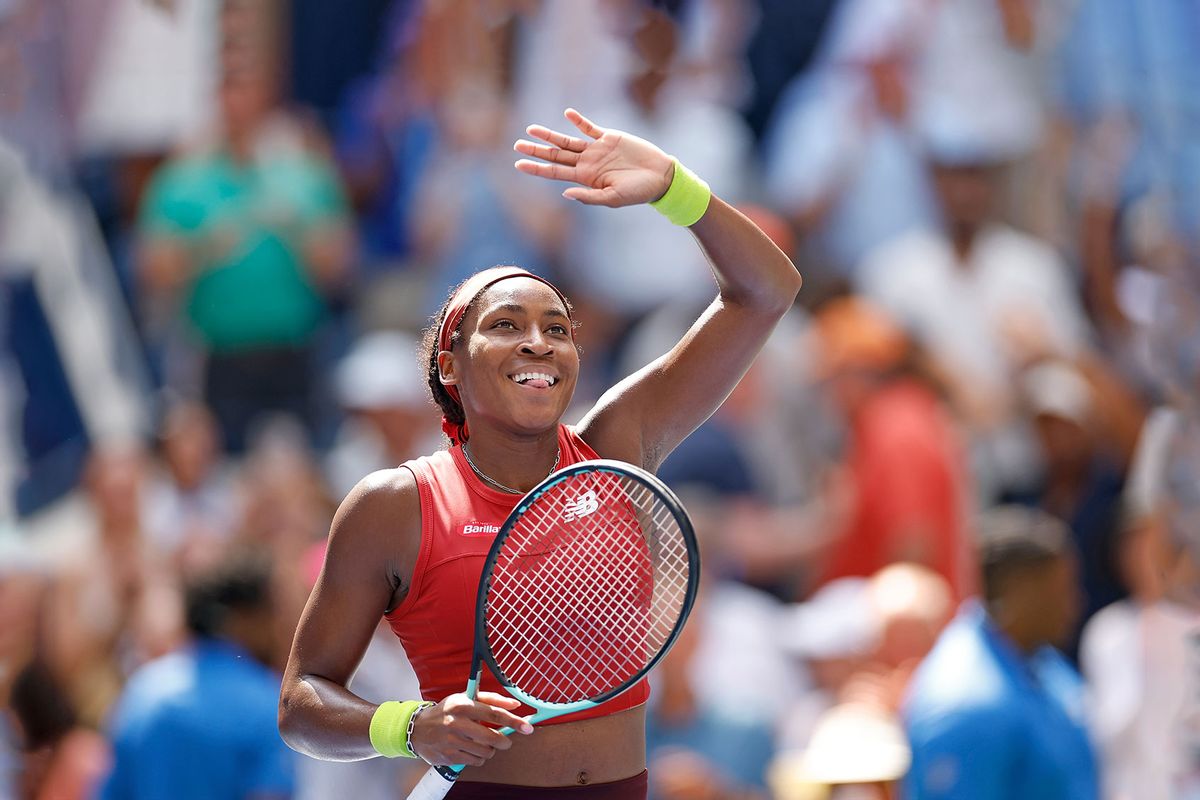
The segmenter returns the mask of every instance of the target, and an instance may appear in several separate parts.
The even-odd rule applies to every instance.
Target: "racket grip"
[[[431,767],[409,794],[407,800],[440,800],[445,797],[453,786],[460,773],[447,768]]]

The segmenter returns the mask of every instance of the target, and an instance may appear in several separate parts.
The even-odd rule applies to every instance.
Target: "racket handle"
[[[407,800],[440,800],[445,797],[453,786],[460,773],[449,768],[431,767],[409,794]]]

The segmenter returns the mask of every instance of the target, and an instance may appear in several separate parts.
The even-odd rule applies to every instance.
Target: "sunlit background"
[[[530,122],[562,128],[564,107],[653,141],[702,176],[789,252],[806,281],[798,303],[726,405],[669,459],[659,474],[685,498],[703,537],[707,587],[687,635],[653,679],[649,753],[652,797],[692,800],[891,797],[911,765],[910,797],[993,797],[982,790],[937,794],[973,768],[954,760],[970,743],[939,742],[949,760],[930,765],[916,732],[914,671],[958,609],[978,613],[981,512],[1004,503],[1045,510],[1067,525],[1073,569],[1067,585],[1005,582],[1005,608],[1035,606],[1086,684],[1064,690],[1063,730],[1085,731],[1094,756],[1055,761],[1069,788],[1038,797],[1200,798],[1200,420],[1200,4],[1182,0],[0,0],[0,707],[0,798],[85,798],[159,797],[153,749],[139,751],[116,710],[155,693],[152,661],[186,652],[196,632],[183,592],[236,560],[265,574],[267,624],[238,645],[270,667],[281,668],[338,502],[362,475],[445,446],[414,349],[421,330],[454,283],[488,265],[513,262],[557,281],[577,307],[584,358],[574,420],[613,382],[665,351],[715,293],[711,275],[693,239],[648,209],[584,208],[512,168],[512,145]],[[264,797],[398,798],[426,766],[397,759],[328,765],[287,751],[270,722],[243,726],[248,791]],[[419,694],[401,647],[383,626],[351,687],[375,703]],[[1029,696],[1059,691],[1033,680]]]

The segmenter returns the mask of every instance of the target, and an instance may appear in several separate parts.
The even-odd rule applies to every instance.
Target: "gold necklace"
[[[486,474],[477,467],[471,458],[469,452],[465,443],[462,445],[462,451],[465,459],[472,470],[481,480],[495,488],[510,494],[521,495],[526,494],[523,491],[509,487],[495,480]],[[554,461],[548,475],[552,473],[557,469],[561,455],[561,448],[559,448]]]

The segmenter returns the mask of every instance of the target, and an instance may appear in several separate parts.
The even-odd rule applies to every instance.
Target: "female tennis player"
[[[517,145],[516,169],[529,175],[572,183],[565,198],[615,208],[650,202],[672,222],[689,227],[713,266],[718,295],[687,333],[667,354],[610,389],[574,429],[560,423],[575,388],[581,361],[573,338],[573,308],[552,284],[514,267],[491,268],[474,276],[453,292],[425,337],[428,378],[451,448],[366,477],[345,498],[333,521],[326,561],[299,624],[282,685],[279,720],[281,734],[294,749],[322,759],[357,760],[381,754],[419,757],[435,765],[468,764],[449,797],[631,798],[646,795],[644,682],[599,707],[539,725],[536,731],[521,718],[520,706],[486,675],[475,700],[462,692],[470,668],[476,589],[491,539],[521,496],[557,468],[594,457],[618,459],[654,471],[678,444],[716,410],[733,389],[799,291],[802,280],[787,256],[757,227],[657,146],[624,132],[602,128],[570,108],[565,116],[582,135],[570,135],[534,125]],[[346,688],[382,614],[400,638],[421,682],[423,700],[399,700],[376,706]],[[495,730],[506,725],[518,730],[511,738]]]

